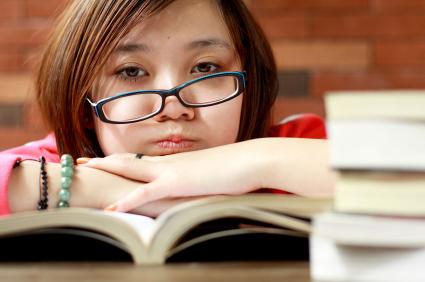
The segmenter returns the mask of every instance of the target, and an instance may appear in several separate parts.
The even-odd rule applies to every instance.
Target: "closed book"
[[[425,269],[423,265],[425,258],[425,218],[412,218],[379,216],[336,213],[325,213],[315,217],[313,221],[313,230],[310,242],[310,264],[311,276],[314,281],[389,282],[402,282],[425,281]]]
[[[351,120],[331,120],[327,122],[327,127],[330,143],[330,163],[333,168],[338,169],[365,169],[384,170],[425,171],[425,120],[421,122],[417,121],[390,119],[353,119]]]
[[[335,186],[335,210],[340,212],[357,213],[382,214],[387,215],[421,216],[425,216],[425,207],[424,203],[425,195],[425,173],[411,172],[394,172],[389,171],[385,172],[369,171],[338,171]]]
[[[425,121],[425,113],[424,109],[425,103],[425,90],[393,90],[375,91],[351,91],[329,92],[325,97],[326,116],[328,120],[340,120],[383,119],[397,119],[420,120]]]
[[[331,166],[337,169],[359,169],[425,171],[425,120],[425,91],[401,90],[399,91],[361,91],[333,92],[326,95],[325,102],[327,117],[327,128],[331,151]]]

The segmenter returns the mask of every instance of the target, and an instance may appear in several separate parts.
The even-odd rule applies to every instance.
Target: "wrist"
[[[278,140],[275,138],[263,138],[259,139],[255,139],[256,145],[254,149],[255,154],[251,157],[256,160],[255,165],[252,167],[256,170],[252,172],[252,176],[256,176],[255,182],[257,189],[264,188],[277,188],[273,182],[274,176],[277,172],[280,165],[282,165],[282,157],[280,153],[277,144]]]
[[[39,180],[40,182],[40,162],[31,160],[20,161],[20,165],[13,169],[9,183],[8,197],[9,201],[9,208],[12,213],[17,212],[31,210],[35,210],[40,197]],[[57,177],[58,173],[60,176],[60,169],[58,164],[50,163],[46,163],[45,169],[47,173],[48,189],[48,193],[49,195],[47,204],[51,207],[56,204],[58,190],[60,186],[60,177]]]
[[[112,204],[140,186],[140,182],[133,181],[101,170],[77,165],[75,168],[75,172],[72,189],[73,191],[73,197],[71,197],[71,206],[88,207],[100,209],[103,209]]]
[[[252,192],[261,188],[269,188],[269,182],[270,174],[275,170],[277,165],[278,165],[276,153],[271,150],[275,145],[275,141],[270,138],[259,138],[233,144],[237,146],[233,151],[237,148],[236,162],[235,167],[240,167],[243,163],[243,169],[240,173],[239,177]]]

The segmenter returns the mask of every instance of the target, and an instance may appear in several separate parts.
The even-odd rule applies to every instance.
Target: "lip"
[[[190,150],[194,146],[195,140],[179,135],[172,135],[167,137],[166,137],[157,141],[156,140],[156,145],[162,150],[169,154],[174,153],[176,153]]]

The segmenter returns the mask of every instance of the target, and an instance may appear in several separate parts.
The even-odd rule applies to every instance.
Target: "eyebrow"
[[[202,39],[193,41],[186,45],[186,49],[201,49],[213,47],[222,48],[232,50],[231,45],[227,42],[223,40],[216,38],[208,38],[206,39]],[[131,53],[144,52],[148,52],[152,49],[146,44],[142,43],[128,43],[119,45],[115,48],[114,53]]]
[[[215,47],[229,49],[231,50],[232,49],[231,45],[227,42],[221,39],[215,38],[208,38],[206,39],[196,40],[192,42],[190,42],[187,46],[188,49],[197,49],[204,48]]]
[[[146,44],[142,43],[129,43],[127,44],[122,44],[117,46],[113,52],[116,53],[129,53],[146,52],[150,51],[150,49]]]

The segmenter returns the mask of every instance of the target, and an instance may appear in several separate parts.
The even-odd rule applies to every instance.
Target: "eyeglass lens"
[[[180,96],[185,103],[194,106],[211,104],[228,98],[238,93],[239,87],[237,78],[233,76],[218,76],[198,81],[183,88],[180,92]],[[145,117],[155,113],[160,110],[162,103],[162,98],[160,95],[153,93],[138,93],[138,94],[122,97],[110,101],[104,104],[103,109],[105,115],[109,120],[116,121],[128,121]]]

